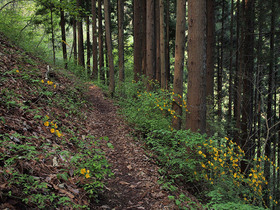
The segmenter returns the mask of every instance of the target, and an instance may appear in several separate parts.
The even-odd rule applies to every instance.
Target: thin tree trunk
[[[165,37],[165,24],[164,19],[165,21],[164,14],[164,0],[160,0],[159,4],[160,16],[160,59],[161,77],[161,88],[165,89],[166,87],[166,64],[165,60],[166,54]]]
[[[87,43],[87,54],[86,67],[88,75],[90,75],[91,68],[90,64],[91,54],[90,56],[91,52],[90,54],[91,49],[90,42],[90,26],[89,17],[87,14],[86,19],[86,31],[87,29],[86,33],[87,39],[86,45]],[[90,0],[87,0],[88,4],[89,3],[88,1]]]
[[[55,53],[55,44],[54,39],[55,41],[54,35],[54,31],[53,16],[53,12],[52,5],[50,9],[51,15],[51,28],[52,42],[53,57],[53,64],[55,65],[56,56]]]
[[[78,33],[78,64],[81,66],[85,67],[84,53],[83,38],[83,27],[82,18],[80,14],[78,17],[77,23]],[[76,1],[77,5],[77,8],[80,8],[80,1],[82,0],[78,0]]]
[[[156,56],[156,65],[155,63],[156,78],[154,78],[158,81],[159,85],[161,81],[161,68],[160,48],[160,16],[159,1],[161,0],[154,0],[155,2],[155,7],[154,11],[155,19],[155,46],[156,52],[155,50]]]
[[[102,19],[102,0],[98,0],[98,37],[99,61],[99,70],[100,80],[104,82],[105,84],[105,79],[104,62],[104,52],[103,36]]]
[[[60,16],[61,18],[60,22],[61,28],[62,44],[63,57],[64,61],[64,68],[67,69],[67,56],[66,41],[65,23],[64,11],[60,6]],[[62,2],[62,0],[59,1]]]
[[[236,21],[237,26],[236,27],[236,46],[237,50],[236,53],[236,66],[235,83],[234,106],[234,116],[236,124],[236,130],[234,135],[234,139],[237,144],[240,145],[240,135],[239,137],[240,131],[240,123],[241,103],[241,91],[242,87],[241,80],[241,67],[240,63],[241,59],[239,59],[243,56],[241,56],[242,52],[240,42],[240,25],[241,21],[240,14],[240,0],[237,0],[237,4]]]
[[[109,0],[104,0],[105,20],[106,41],[107,45],[107,50],[109,65],[109,95],[112,97],[114,94],[115,88],[114,69],[114,64],[112,50],[112,41],[111,34],[110,21],[110,17],[109,4],[110,4]]]
[[[195,132],[199,131],[204,134],[206,130],[206,55],[206,41],[205,37],[206,31],[206,1],[202,0],[188,0],[188,24],[189,28],[188,43],[188,85],[187,106],[189,111],[187,114],[186,125],[187,129],[190,129]]]
[[[73,20],[73,45],[74,61],[76,65],[77,63],[77,22],[75,18]]]
[[[165,43],[166,49],[166,56],[165,60],[166,64],[165,63],[166,71],[166,89],[170,88],[169,87],[170,79],[170,49],[169,45],[170,39],[170,7],[170,1],[168,0],[166,0],[166,45]]]
[[[93,58],[92,75],[93,79],[97,79],[98,75],[98,62],[97,41],[97,37],[96,17],[96,0],[92,0],[91,2],[92,6],[91,13],[92,11],[92,52]]]
[[[178,0],[177,3],[177,13],[176,28],[175,49],[175,60],[174,77],[174,81],[173,85],[175,94],[173,104],[172,102],[172,107],[176,114],[176,115],[173,119],[172,124],[173,128],[178,130],[181,129],[182,119],[181,120],[182,114],[182,108],[183,86],[183,76],[184,62],[185,42],[185,38],[186,16],[186,1],[184,0]]]
[[[118,64],[119,68],[119,82],[120,84],[124,82],[124,76],[125,78],[124,71],[124,24],[124,0],[118,0],[118,50],[119,60]]]

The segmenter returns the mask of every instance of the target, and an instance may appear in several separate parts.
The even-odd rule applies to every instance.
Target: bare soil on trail
[[[131,129],[117,113],[117,106],[114,105],[112,100],[105,98],[101,89],[96,86],[91,86],[89,93],[89,101],[92,102],[94,108],[89,118],[89,126],[94,136],[99,137],[107,136],[114,149],[109,148],[104,146],[107,158],[111,166],[114,176],[108,179],[104,193],[100,197],[100,204],[99,209],[176,209],[176,207],[172,201],[168,197],[168,193],[161,188],[157,181],[159,176],[158,172],[158,166],[154,163],[145,155],[145,151],[141,142],[134,140],[130,135]]]

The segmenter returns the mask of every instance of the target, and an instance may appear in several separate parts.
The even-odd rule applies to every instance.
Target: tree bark
[[[124,71],[124,0],[118,0],[118,50],[119,60],[118,64],[119,68],[119,82],[120,84],[124,82],[124,76],[125,78]]]
[[[103,40],[103,35],[102,16],[102,0],[98,0],[98,39],[99,59],[99,68],[100,80],[104,82],[105,84],[105,79],[104,62],[104,50],[103,45],[104,47]]]
[[[187,114],[186,125],[187,129],[191,129],[192,131],[197,132],[205,133],[206,127],[206,77],[206,38],[206,1],[202,0],[188,0],[188,24],[189,28],[188,43],[188,85],[187,106],[189,111]]]
[[[53,64],[55,65],[56,56],[55,53],[55,43],[54,39],[55,41],[54,35],[54,31],[53,16],[53,9],[51,5],[50,9],[51,17],[51,33],[52,39],[51,37],[52,43],[53,57]]]
[[[60,16],[61,20],[60,21],[61,29],[62,45],[63,56],[64,62],[64,68],[67,69],[67,56],[66,41],[65,23],[65,20],[64,11],[61,6],[60,9]],[[60,3],[62,3],[62,0],[60,0]]]
[[[74,63],[77,64],[77,22],[75,18],[73,20],[73,45],[74,51],[73,49],[74,57]]]
[[[181,120],[182,114],[182,108],[183,86],[183,77],[184,61],[185,43],[186,11],[186,0],[177,0],[177,13],[176,28],[175,49],[175,58],[174,79],[174,84],[173,82],[175,96],[174,99],[172,106],[174,111],[175,111],[176,115],[173,119],[172,124],[173,128],[178,130],[181,129],[182,119]]]
[[[207,18],[207,38],[206,59],[206,64],[207,68],[206,77],[206,90],[207,110],[207,116],[210,117],[210,116],[213,112],[214,108],[214,53],[215,45],[214,47],[215,41],[215,36],[214,38],[215,30],[215,25],[214,18],[215,20],[214,13],[214,0],[208,0],[206,1],[207,7],[207,14],[206,12]],[[211,135],[210,125],[207,124],[207,135]]]
[[[144,6],[142,0],[134,0],[134,18],[133,22],[134,40],[134,80],[137,81],[139,80],[141,75],[143,74],[142,67],[142,61],[144,54],[143,47],[144,43],[144,35],[145,37],[144,30],[144,19],[146,18],[144,15]]]
[[[92,0],[91,2],[92,6],[91,13],[92,11],[92,52],[93,58],[92,75],[93,79],[97,79],[98,75],[98,61],[97,56],[98,58],[97,45],[97,37],[96,17],[96,0]]]
[[[110,24],[110,17],[109,4],[110,4],[109,0],[104,0],[105,19],[105,30],[106,34],[107,52],[109,64],[109,94],[112,98],[113,97],[115,89],[114,69],[114,64],[112,50],[112,42]]]
[[[78,33],[78,64],[84,67],[85,67],[84,53],[83,38],[83,27],[82,18],[80,14],[78,17],[77,23]],[[81,6],[80,1],[81,0],[77,0],[76,2],[77,4],[77,8],[79,8]]]
[[[164,0],[160,0],[159,4],[160,16],[160,59],[161,77],[161,88],[165,89],[166,87],[166,60],[165,62],[166,54],[165,37],[165,28],[164,5]]]
[[[152,90],[153,86],[151,83],[155,78],[155,16],[154,12],[155,4],[155,0],[147,0],[147,4],[146,25],[146,60],[147,64],[146,69],[146,75],[149,81],[147,82],[146,87],[147,85],[147,90],[150,91]]]

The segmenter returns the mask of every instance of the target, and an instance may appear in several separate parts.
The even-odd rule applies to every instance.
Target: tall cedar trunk
[[[62,45],[63,56],[64,62],[64,68],[67,69],[67,56],[66,43],[66,39],[65,24],[64,10],[60,7],[60,19],[61,17],[60,23],[61,29]],[[60,0],[60,3],[62,3],[62,0]]]
[[[90,26],[89,17],[87,14],[86,19],[86,29],[87,43],[86,41],[87,47],[87,54],[86,67],[88,75],[90,75],[91,68],[90,63],[91,55],[90,57],[91,52],[90,54],[91,49],[90,42]],[[88,1],[90,0],[86,0]]]
[[[147,0],[146,11],[147,11],[146,16],[146,62],[147,62],[146,69],[146,75],[149,81],[148,81],[146,85],[148,91],[151,91],[153,87],[151,83],[150,82],[155,79],[155,33],[155,16],[154,12],[155,4],[155,0]]]
[[[160,63],[161,65],[160,56],[160,15],[159,10],[160,12],[159,5],[159,1],[161,0],[154,0],[155,2],[155,7],[154,11],[155,19],[155,39],[156,57],[156,67],[155,65],[156,71],[156,79],[159,83],[160,85],[161,79],[161,68]]]
[[[237,144],[240,145],[240,139],[239,135],[240,131],[240,123],[241,103],[241,72],[240,63],[241,53],[240,34],[240,25],[241,21],[240,14],[240,0],[237,0],[236,24],[236,49],[236,70],[234,86],[235,93],[234,94],[234,117],[236,124],[236,130],[234,135],[234,139]]]
[[[175,57],[174,78],[174,82],[173,84],[175,96],[174,99],[172,106],[174,111],[175,111],[176,115],[173,119],[172,124],[173,128],[178,130],[181,129],[182,119],[181,121],[182,111],[182,107],[183,85],[183,79],[184,59],[185,43],[186,11],[186,0],[178,0],[177,3],[177,11],[176,16],[177,14],[176,27],[175,49]]]
[[[166,66],[165,58],[166,54],[165,39],[165,31],[164,6],[164,0],[160,0],[159,4],[160,16],[160,59],[161,77],[161,88],[165,89],[166,87]]]
[[[273,102],[274,84],[274,54],[274,46],[275,38],[274,40],[275,32],[275,0],[271,0],[271,8],[270,39],[270,52],[269,69],[268,88],[267,109],[267,123],[265,151],[265,155],[269,158],[271,158],[272,154],[272,141],[273,135],[271,127],[273,126],[272,122],[273,114],[272,106]],[[268,183],[270,184],[271,180],[271,170],[269,161],[266,161],[265,164],[264,171],[265,177]],[[265,194],[264,199],[267,204],[270,202],[269,197],[270,193],[269,192]]]
[[[76,65],[77,63],[77,22],[75,18],[73,20],[73,43],[74,53],[73,51],[74,55],[74,61]]]
[[[263,59],[264,57],[262,51],[264,43],[263,40],[264,17],[265,17],[263,10],[262,12],[263,5],[259,0],[258,5],[258,32],[257,53],[257,66],[256,87],[256,91],[255,106],[257,129],[257,155],[258,159],[261,155],[262,144],[261,137],[262,133],[261,116],[262,118],[261,113],[264,111],[262,107],[262,103],[261,94],[263,87],[262,83],[263,73]]]
[[[107,52],[109,64],[109,93],[111,97],[113,96],[115,89],[114,69],[114,64],[112,50],[112,42],[110,24],[110,13],[109,8],[110,1],[108,0],[104,0],[105,26],[106,39],[107,47]]]
[[[56,56],[55,53],[55,44],[54,39],[55,41],[54,35],[54,31],[53,16],[53,9],[51,5],[50,9],[51,15],[51,31],[52,39],[51,37],[52,43],[53,57],[53,64],[55,65]]]
[[[142,58],[142,71],[143,75],[147,75],[147,49],[146,51],[147,47],[147,38],[146,36],[147,26],[146,22],[147,24],[146,16],[147,18],[147,2],[148,1],[144,0],[142,4],[143,4],[142,12],[143,24],[142,22],[143,30],[142,35],[143,39],[142,50],[143,53]]]
[[[124,0],[118,0],[118,50],[119,60],[118,64],[119,68],[119,80],[120,84],[124,82],[124,45],[124,8]]]
[[[214,11],[214,0],[208,0],[206,1],[207,7],[207,12],[206,10],[207,20],[207,38],[206,59],[206,64],[207,68],[206,79],[206,90],[207,110],[207,116],[210,117],[210,114],[213,113],[214,105],[214,52],[215,36],[214,38],[215,31],[214,16],[215,18]],[[207,124],[207,135],[211,135],[210,125]]]
[[[228,114],[228,125],[229,123],[228,130],[228,136],[231,136],[232,134],[232,123],[231,125],[232,119],[232,111],[233,93],[232,89],[233,81],[233,53],[234,49],[233,38],[233,26],[234,18],[233,14],[234,10],[234,1],[232,0],[231,1],[230,26],[230,56],[229,73],[229,88],[228,93],[229,97]]]
[[[220,64],[218,69],[217,80],[218,84],[217,85],[217,95],[218,113],[218,119],[221,120],[222,118],[222,102],[223,98],[222,93],[223,72],[223,63],[224,57],[223,59],[224,51],[224,22],[225,14],[224,16],[225,10],[225,0],[222,0],[222,21],[221,25],[222,25],[220,37],[220,44],[221,42],[220,51]]]
[[[142,75],[142,62],[144,50],[143,52],[143,40],[144,36],[143,32],[144,28],[144,19],[145,17],[143,13],[143,6],[142,0],[134,0],[134,18],[133,22],[134,38],[134,80],[137,81],[139,80],[141,75]]]
[[[254,147],[255,145],[253,141],[250,137],[251,133],[251,126],[253,122],[252,119],[252,102],[253,96],[252,85],[252,81],[254,69],[254,10],[254,0],[245,0],[245,8],[244,12],[245,24],[245,28],[244,34],[245,32],[244,41],[244,63],[243,68],[244,66],[243,87],[243,92],[242,115],[242,123],[241,127],[242,131],[242,147],[245,152],[245,156],[246,160],[251,160],[254,154]],[[241,170],[247,172],[250,167],[247,161],[243,161],[241,165]]]
[[[93,60],[92,71],[92,75],[93,79],[97,79],[98,75],[98,61],[97,56],[98,58],[97,45],[97,40],[96,19],[96,0],[92,0],[91,2],[92,6],[91,13],[92,11],[92,52]]]
[[[83,27],[82,18],[80,14],[77,21],[78,35],[78,64],[84,67],[85,67],[84,53],[83,38]],[[81,6],[80,1],[82,0],[78,0],[76,1],[77,5],[77,9],[78,8]]]
[[[102,16],[102,0],[98,0],[98,40],[99,64],[99,71],[100,79],[104,82],[105,82],[105,78],[104,63],[104,50],[103,45],[104,47],[103,40],[103,35]]]
[[[169,45],[170,37],[170,5],[170,1],[168,0],[166,0],[166,45],[165,43],[166,49],[166,56],[165,60],[166,64],[165,63],[166,71],[166,89],[170,88],[169,87],[170,79],[170,49]]]
[[[205,133],[206,129],[206,64],[206,5],[206,1],[202,0],[189,0],[188,3],[188,24],[189,28],[188,43],[188,86],[187,105],[189,112],[187,113],[186,124],[187,129],[190,129],[195,132],[199,130],[201,133]]]

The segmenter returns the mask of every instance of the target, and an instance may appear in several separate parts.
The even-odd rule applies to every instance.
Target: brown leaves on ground
[[[125,123],[117,113],[118,107],[114,106],[112,100],[105,98],[101,89],[94,85],[89,86],[86,95],[81,96],[86,102],[78,111],[83,114],[66,116],[63,107],[46,105],[46,101],[52,101],[51,97],[40,95],[35,85],[28,83],[21,76],[21,71],[30,72],[30,78],[40,82],[45,76],[47,65],[38,59],[26,53],[18,47],[11,45],[0,33],[0,73],[1,77],[7,72],[17,69],[14,73],[10,74],[0,81],[0,134],[7,134],[10,138],[8,144],[21,144],[30,143],[38,153],[34,159],[18,159],[15,165],[11,166],[11,170],[32,175],[35,180],[40,180],[47,184],[46,188],[50,189],[55,195],[67,197],[74,203],[87,206],[92,209],[177,209],[174,203],[168,199],[168,192],[164,191],[158,183],[158,166],[146,156],[141,142],[136,141],[129,136],[132,129]],[[65,142],[61,143],[61,138],[50,133],[49,128],[44,125],[44,121],[35,117],[39,115],[43,116],[47,115],[59,119],[59,127],[65,126],[81,139],[86,140],[85,136],[92,135],[96,137],[108,137],[109,141],[104,141],[100,146],[105,153],[114,175],[106,180],[105,189],[99,195],[99,204],[88,198],[85,192],[78,183],[82,182],[82,177],[75,175],[67,159],[59,151],[69,151],[75,153],[76,149],[69,139],[71,135],[65,132],[63,138]],[[8,185],[10,178],[8,172],[6,176],[0,175],[0,209],[24,209],[37,208],[32,203],[26,204],[21,201],[23,189]],[[53,91],[56,95],[73,88],[74,79],[68,79],[56,72],[54,81],[58,88],[48,87],[46,91]],[[16,100],[9,106],[3,103],[3,97],[11,97],[11,101]],[[18,155],[8,152],[6,147],[0,146],[0,152],[12,155]],[[16,97],[5,95],[5,90],[12,90]],[[68,169],[63,172],[68,175],[66,179],[59,175],[63,169]],[[4,162],[0,162],[0,173],[4,171]],[[25,104],[34,111],[30,112],[23,108]],[[16,138],[15,133],[25,136],[27,138]],[[10,190],[14,196],[12,197],[7,196]],[[46,205],[51,205],[51,201],[47,201]],[[59,205],[58,209],[65,209]],[[114,147],[108,147],[108,143]]]

